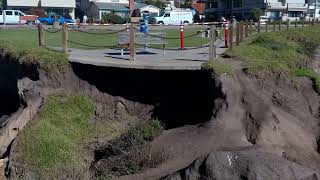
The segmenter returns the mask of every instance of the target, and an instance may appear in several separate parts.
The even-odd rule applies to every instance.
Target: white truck
[[[177,25],[182,23],[185,24],[193,24],[193,14],[191,10],[185,9],[175,9],[177,10],[166,11],[162,13],[159,17],[155,17],[155,22],[156,24],[160,24]]]
[[[27,22],[24,20],[23,19],[20,23],[20,16],[26,16],[25,14],[18,10],[2,10],[4,11],[0,11],[0,23],[3,24],[3,23],[8,24],[17,24],[22,23],[20,24],[24,24]]]

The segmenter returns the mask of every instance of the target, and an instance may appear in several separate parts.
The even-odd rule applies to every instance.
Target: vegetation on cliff
[[[311,78],[315,82],[320,82],[319,75],[310,68],[311,60],[312,59],[316,49],[320,44],[320,37],[319,35],[320,25],[297,29],[292,29],[260,34],[251,37],[242,42],[239,46],[227,51],[227,55],[242,60],[244,63],[245,68],[248,73],[253,75],[259,73],[266,71],[276,73],[287,73],[291,75],[304,76]],[[317,91],[320,91],[319,86],[315,85]]]

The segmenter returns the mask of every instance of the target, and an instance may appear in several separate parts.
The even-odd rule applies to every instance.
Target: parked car
[[[1,24],[5,22],[7,24],[19,24],[20,22],[20,16],[25,16],[27,15],[18,10],[2,10],[4,11],[0,11],[0,22]],[[27,21],[23,21],[20,23],[24,24],[28,22]]]
[[[55,19],[59,19],[56,21],[59,22],[60,25],[66,23],[74,23],[74,20],[72,19],[68,19],[61,16],[51,15],[48,17],[44,17],[38,18],[38,21],[41,23],[48,25],[53,25],[53,23],[57,20]]]
[[[181,22],[185,24],[193,24],[193,15],[192,11],[185,9],[178,9],[176,10],[166,11],[162,13],[159,17],[155,17],[154,19],[154,23],[159,24],[171,24],[176,25],[181,23]]]
[[[260,24],[262,24],[263,25],[267,23],[268,19],[268,17],[266,16],[260,16],[260,20],[259,18]]]

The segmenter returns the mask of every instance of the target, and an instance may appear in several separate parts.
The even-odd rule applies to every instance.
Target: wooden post
[[[259,19],[258,21],[258,33],[262,32],[261,31],[261,24]]]
[[[216,58],[216,48],[214,43],[215,43],[216,34],[215,31],[215,26],[211,25],[210,26],[210,35],[209,50],[209,60],[212,60]]]
[[[286,26],[287,24],[287,29],[289,29],[290,23],[289,19],[287,19],[287,23]]]
[[[239,46],[239,39],[240,41],[239,37],[240,33],[239,34],[240,28],[239,23],[237,23],[236,28],[236,46]]]
[[[250,20],[250,33],[252,33],[252,30],[253,20]]]
[[[309,17],[309,19],[308,22],[309,20],[308,26],[311,26],[311,19]]]
[[[67,24],[63,24],[62,26],[63,30],[63,39],[62,37],[63,43],[63,52],[66,54],[68,54],[68,28]]]
[[[276,23],[274,19],[273,21],[273,30],[274,32],[276,28],[275,27],[275,23]]]
[[[234,35],[233,31],[234,33],[234,28],[232,24],[229,29],[229,49],[232,49],[233,47],[233,33]]]
[[[297,24],[298,20],[296,18],[295,20],[295,28],[297,28]]]
[[[245,37],[248,37],[248,20],[246,20],[245,23]]]
[[[129,37],[130,35],[130,46],[129,44],[130,48],[130,56],[132,61],[135,61],[136,59],[136,54],[135,39],[135,32],[134,25],[135,24],[131,23],[130,30],[129,35],[130,33]]]
[[[243,23],[241,20],[240,25],[240,33],[239,31],[240,35],[240,42],[244,41],[243,40]]]
[[[265,32],[268,32],[268,19],[266,22],[265,28]]]
[[[278,30],[281,30],[281,20],[279,20],[279,25],[278,23],[279,27],[278,25]]]
[[[44,31],[42,27],[42,24],[39,23],[38,26],[38,34],[39,46],[44,47],[45,43],[44,38]]]
[[[315,25],[315,16],[312,20],[312,26]]]

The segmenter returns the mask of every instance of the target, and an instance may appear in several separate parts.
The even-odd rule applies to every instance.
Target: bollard
[[[305,20],[303,18],[302,21],[302,27],[304,27]]]
[[[44,47],[45,42],[44,39],[44,32],[42,26],[42,25],[40,22],[38,25],[38,34],[39,46]]]
[[[184,40],[184,26],[182,21],[181,20],[180,27],[180,48],[182,51],[185,47]]]
[[[297,21],[299,20],[295,19],[295,28],[297,28]]]
[[[240,42],[244,41],[243,40],[243,23],[241,20],[240,25]]]
[[[66,54],[68,54],[68,28],[67,24],[63,24],[62,26],[63,30],[63,35],[62,33],[63,37],[62,39],[63,41],[63,52]]]
[[[258,33],[262,32],[261,31],[261,24],[259,19],[258,24]]]
[[[250,33],[252,33],[252,30],[253,20],[250,20]]]
[[[210,35],[209,50],[209,60],[212,60],[216,58],[216,48],[214,43],[215,43],[216,34],[216,30],[214,26],[212,25],[210,25]]]
[[[238,22],[236,25],[236,46],[239,46],[239,35],[240,27]]]
[[[224,39],[225,41],[225,48],[228,48],[228,42],[229,28],[229,22],[227,18],[225,28],[225,35]]]
[[[246,20],[245,23],[245,37],[248,37],[248,20]]]
[[[233,25],[230,26],[229,35],[229,49],[232,49],[233,47],[233,35],[234,29]]]
[[[287,29],[289,29],[290,23],[289,19],[287,19]]]
[[[130,54],[131,60],[134,61],[136,60],[136,54],[135,39],[135,32],[134,25],[135,24],[131,23],[130,30]]]

